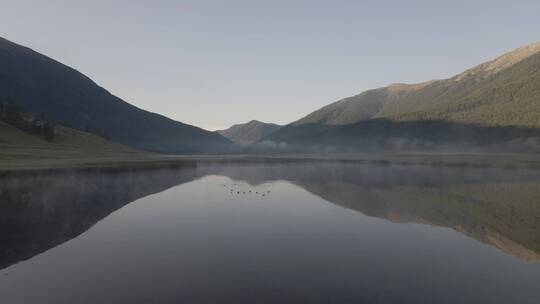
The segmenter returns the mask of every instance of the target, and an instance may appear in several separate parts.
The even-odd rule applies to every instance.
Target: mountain
[[[140,149],[168,153],[193,153],[216,152],[227,149],[231,142],[217,133],[208,131],[172,120],[166,117],[140,109],[113,95],[79,72],[37,52],[4,39],[0,37],[0,98],[11,98],[28,111],[36,113],[42,113],[55,122],[64,124],[79,130],[86,130],[105,135],[116,142]]]
[[[275,124],[270,123],[266,123],[255,120],[252,120],[248,122],[243,124],[236,124],[225,130],[221,130],[217,132],[232,141],[239,144],[249,144],[257,142],[271,134],[276,131],[280,129],[282,126]]]
[[[454,142],[468,136],[471,142],[480,139],[488,141],[504,140],[521,137],[536,137],[540,126],[540,42],[514,50],[491,61],[479,65],[449,79],[433,80],[417,84],[396,84],[364,92],[358,95],[343,99],[320,109],[283,128],[270,136],[271,140],[290,142],[332,142],[336,145],[336,137],[341,137],[341,143],[351,140],[359,142],[369,136],[385,139],[392,137],[399,138],[427,140],[448,140]],[[486,134],[492,138],[484,138]]]

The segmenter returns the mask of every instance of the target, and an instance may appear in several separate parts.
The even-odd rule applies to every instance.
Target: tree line
[[[22,131],[49,141],[53,141],[55,134],[55,124],[47,119],[44,114],[35,115],[26,111],[21,107],[11,98],[4,99],[0,99],[0,120]]]

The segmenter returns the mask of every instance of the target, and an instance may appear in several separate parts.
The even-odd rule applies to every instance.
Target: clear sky
[[[116,95],[139,107],[163,114],[177,120],[213,130],[253,119],[278,123],[291,122],[326,104],[365,90],[397,82],[418,82],[435,78],[446,78],[519,46],[540,41],[540,1],[496,0],[413,1],[267,0],[178,1],[122,0],[0,0],[0,36],[25,45],[79,70]]]

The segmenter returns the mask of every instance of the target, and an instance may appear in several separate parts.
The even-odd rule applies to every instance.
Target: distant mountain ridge
[[[255,120],[252,120],[246,123],[234,125],[227,129],[216,131],[225,137],[236,143],[241,144],[249,144],[254,143],[261,140],[279,129],[283,126],[271,123],[266,123]]]
[[[482,129],[481,134],[471,134],[475,137],[482,137],[493,132],[485,128],[521,130],[527,134],[516,133],[516,136],[530,136],[532,131],[540,128],[540,43],[535,43],[515,50],[488,62],[479,65],[453,77],[442,80],[434,80],[416,84],[395,84],[385,87],[366,91],[358,95],[346,98],[326,106],[286,126],[269,137],[273,140],[292,143],[307,142],[331,143],[335,144],[338,137],[343,145],[348,141],[357,141],[371,135],[378,136],[377,140],[392,137],[404,137],[408,139],[421,138],[422,132],[429,133],[429,128],[437,129],[438,134],[429,134],[430,139],[444,138],[448,134],[458,140],[459,136],[454,129],[469,136],[468,131]],[[422,125],[431,124],[422,130]],[[490,135],[495,139],[497,134]]]
[[[203,153],[224,151],[231,145],[230,141],[217,133],[204,130],[200,128],[178,122],[161,115],[140,109],[113,95],[79,72],[37,52],[4,39],[0,37],[0,98],[13,98],[24,108],[35,113],[43,113],[55,122],[65,124],[80,130],[92,130],[107,135],[113,141],[141,149],[166,153]]]

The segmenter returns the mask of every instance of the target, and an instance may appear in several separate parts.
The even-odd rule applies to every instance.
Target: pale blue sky
[[[79,70],[116,95],[139,107],[166,115],[175,119],[211,130],[254,119],[278,123],[288,123],[330,102],[373,88],[397,82],[416,82],[437,78],[446,78],[519,46],[540,41],[540,1],[461,1],[314,1],[301,0],[247,1],[225,0],[221,1],[61,0],[0,0],[0,36],[30,47]]]

